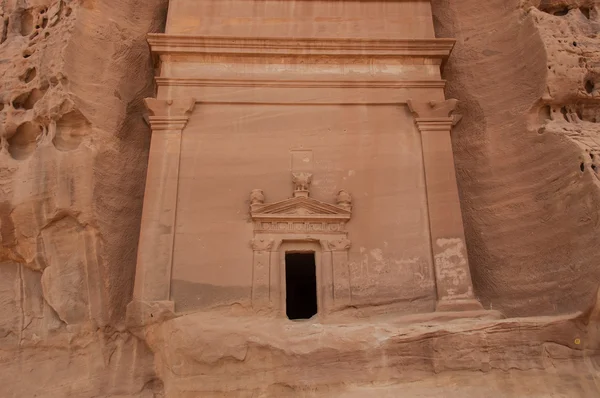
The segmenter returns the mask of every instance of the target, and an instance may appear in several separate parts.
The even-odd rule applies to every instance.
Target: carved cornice
[[[380,80],[364,81],[308,80],[280,80],[250,79],[216,79],[188,78],[156,77],[156,82],[159,87],[241,87],[239,88],[254,87],[287,88],[386,88],[390,89],[407,88],[445,88],[446,84],[446,80],[418,80],[396,81],[384,81]]]
[[[350,56],[367,57],[400,57],[447,58],[450,54],[455,43],[455,39],[377,39],[331,38],[324,39],[314,38],[267,38],[245,37],[198,36],[188,35],[148,34],[148,41],[154,53],[161,54],[216,54],[269,56],[276,55],[282,56],[289,55]]]
[[[151,127],[153,131],[170,131],[175,130],[182,131],[185,127],[194,108],[196,101],[194,98],[186,99],[181,99],[161,100],[153,98],[147,98],[145,101],[146,106],[150,114],[149,119]]]

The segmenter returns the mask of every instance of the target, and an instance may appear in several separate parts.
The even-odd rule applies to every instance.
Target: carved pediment
[[[345,209],[334,205],[319,201],[315,199],[302,197],[296,197],[270,204],[266,204],[254,209],[251,213],[252,219],[321,219],[344,220],[350,219],[351,215],[351,211]]]
[[[293,197],[285,200],[273,203],[265,203],[265,196],[262,190],[258,189],[254,189],[251,193],[250,198],[250,212],[251,216],[254,221],[279,221],[283,220],[296,221],[319,221],[336,223],[337,222],[345,222],[351,218],[352,200],[351,196],[345,191],[339,191],[336,197],[336,204],[327,203],[314,199],[310,197],[310,187],[312,180],[312,173],[292,173],[292,181],[294,188]]]

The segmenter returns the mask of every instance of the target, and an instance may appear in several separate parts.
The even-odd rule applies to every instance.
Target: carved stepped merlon
[[[161,313],[174,311],[174,304],[170,300],[170,287],[173,246],[174,239],[181,145],[181,134],[187,123],[196,101],[192,98],[185,99],[162,100],[147,98],[146,105],[150,114],[149,119],[152,130],[152,135],[138,251],[134,297],[128,308],[128,317],[134,324],[143,324],[156,321],[156,318],[165,317]]]
[[[435,269],[438,300],[437,311],[473,310],[482,308],[481,304],[475,299],[464,236],[464,230],[459,199],[451,141],[451,128],[461,117],[451,115],[459,101],[452,99],[442,102],[417,102],[409,100],[407,103],[415,118],[416,124],[421,133],[429,215],[431,243]]]
[[[250,213],[254,228],[254,238],[251,242],[251,247],[254,252],[253,269],[252,298],[253,307],[258,310],[270,310],[284,311],[285,305],[284,271],[285,263],[285,253],[281,248],[285,242],[315,243],[319,249],[317,255],[319,302],[320,313],[325,314],[330,311],[348,306],[351,302],[349,265],[348,258],[351,243],[347,236],[346,225],[352,214],[352,197],[345,191],[339,191],[336,197],[336,205],[323,202],[310,197],[311,173],[297,172],[292,174],[293,197],[274,203],[265,203],[265,195],[261,189],[252,190],[250,196]]]

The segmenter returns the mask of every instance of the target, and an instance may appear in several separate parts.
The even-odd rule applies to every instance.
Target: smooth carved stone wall
[[[265,193],[268,202],[275,202],[291,197],[292,187],[290,178],[291,150],[303,148],[312,150],[314,178],[310,197],[326,202],[332,202],[340,188],[351,192],[354,198],[354,214],[347,227],[353,245],[350,250],[350,277],[353,305],[415,300],[406,309],[429,311],[434,309],[435,292],[428,224],[420,135],[406,106],[332,105],[239,105],[201,104],[195,110],[183,134],[172,284],[171,292],[178,311],[235,303],[249,304],[252,280],[252,251],[248,243],[253,235],[253,226],[248,217],[248,193],[259,186]]]

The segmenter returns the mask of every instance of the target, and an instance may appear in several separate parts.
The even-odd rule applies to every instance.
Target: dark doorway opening
[[[286,253],[285,258],[286,286],[286,313],[289,319],[309,319],[317,313],[317,291],[316,274],[315,253]]]

